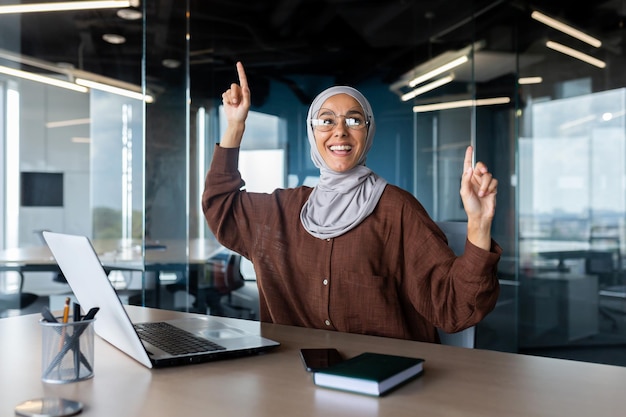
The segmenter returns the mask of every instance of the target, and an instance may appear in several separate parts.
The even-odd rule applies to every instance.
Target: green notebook
[[[313,374],[314,383],[319,386],[375,396],[381,396],[403,383],[419,375],[423,372],[424,359],[367,352],[325,369],[318,371]]]

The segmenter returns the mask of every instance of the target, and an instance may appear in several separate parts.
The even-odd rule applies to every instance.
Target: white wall
[[[19,217],[19,246],[39,245],[42,243],[35,231],[43,229],[90,235],[91,231],[90,191],[89,186],[90,164],[90,144],[85,142],[89,139],[89,120],[90,114],[89,95],[33,82],[20,81],[20,171],[53,172],[62,172],[64,176],[64,207],[20,207]],[[74,121],[75,124],[61,127],[49,127],[48,122]]]

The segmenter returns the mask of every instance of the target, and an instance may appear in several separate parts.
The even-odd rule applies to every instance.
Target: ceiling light
[[[91,139],[88,137],[72,137],[71,142],[74,143],[85,144],[89,144],[91,143]]]
[[[596,114],[592,114],[580,118],[563,123],[557,127],[560,130],[565,130],[580,127],[580,126],[596,120],[597,118]]]
[[[409,89],[414,89],[417,85],[438,77],[438,76],[451,75],[458,77],[451,73],[446,75],[445,73],[459,67],[468,62],[471,62],[470,57],[485,47],[485,41],[477,41],[457,50],[448,50],[414,67],[399,77],[398,80],[390,84],[389,89],[401,98],[405,94],[410,93]]]
[[[536,20],[564,33],[569,35],[597,48],[598,48],[602,45],[601,41],[581,31],[543,14],[543,13],[534,10],[531,14],[531,18]]]
[[[90,72],[72,68],[63,67],[22,55],[0,49],[0,57],[6,59],[25,65],[32,66],[46,71],[57,72],[74,81],[76,84],[52,78],[0,66],[1,72],[11,75],[78,91],[87,93],[89,88],[101,90],[151,103],[154,101],[154,97],[150,95],[142,93],[141,87],[115,79],[98,75]]]
[[[580,60],[595,66],[599,68],[605,68],[606,64],[605,62],[586,54],[574,49],[558,43],[551,41],[547,41],[546,44],[547,47]]]
[[[512,100],[508,97],[495,97],[497,98],[479,99],[471,99],[447,102],[435,103],[434,104],[418,105],[413,107],[413,112],[417,113],[459,108],[475,106],[506,104]]]
[[[447,76],[442,78],[434,81],[430,83],[417,88],[401,96],[401,101],[407,101],[417,96],[425,93],[448,83],[449,83],[455,79],[451,74]]]
[[[174,69],[180,67],[181,63],[179,60],[175,59],[163,59],[162,61],[162,65],[167,68],[170,69]]]
[[[40,75],[3,66],[0,66],[0,73],[25,79],[32,81],[43,83],[79,92],[84,93],[88,92],[88,89],[83,86],[80,86],[70,82],[65,81],[50,77]]]
[[[520,77],[517,82],[521,85],[536,84],[542,83],[543,79],[539,76],[536,76],[532,77]]]
[[[56,121],[52,122],[48,122],[45,124],[46,128],[60,128],[88,124],[92,121],[88,118],[82,118],[80,119],[73,119]]]
[[[116,45],[123,44],[126,42],[126,38],[124,36],[117,34],[112,34],[108,33],[102,35],[102,38],[105,42]]]
[[[459,66],[469,61],[468,55],[464,55],[455,59],[429,71],[419,76],[412,79],[409,83],[409,87],[414,87],[419,84],[434,77]]]
[[[75,79],[76,84],[94,89],[111,93],[139,100],[144,100],[148,103],[153,103],[153,97],[149,95],[144,95],[143,93],[130,90],[123,88],[117,87],[110,85],[84,79],[80,78]]]
[[[6,5],[0,6],[0,14],[39,12],[65,11],[74,10],[83,10],[109,8],[122,8],[139,5],[137,0],[88,0],[86,1],[77,1],[55,2],[24,4]]]
[[[118,10],[116,13],[119,18],[126,20],[138,20],[142,18],[143,16],[142,12],[138,10],[130,8],[125,8]]]

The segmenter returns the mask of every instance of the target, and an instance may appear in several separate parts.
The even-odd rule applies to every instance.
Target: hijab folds
[[[311,149],[311,157],[316,167],[320,169],[320,180],[303,206],[300,215],[301,222],[304,227],[312,236],[322,239],[334,238],[343,234],[357,226],[368,216],[373,212],[382,194],[387,182],[365,166],[366,156],[372,145],[375,131],[375,123],[371,107],[367,99],[358,91],[352,87],[342,86],[336,86],[327,89],[320,93],[313,101],[309,109],[307,117],[307,134]],[[345,172],[336,172],[329,168],[317,148],[311,119],[315,118],[321,107],[327,99],[338,94],[346,94],[354,98],[361,106],[369,123],[364,151],[355,167]]]

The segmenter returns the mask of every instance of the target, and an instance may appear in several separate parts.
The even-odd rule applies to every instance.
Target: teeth
[[[348,151],[352,149],[352,146],[346,145],[335,145],[330,147],[330,149],[333,151]]]

